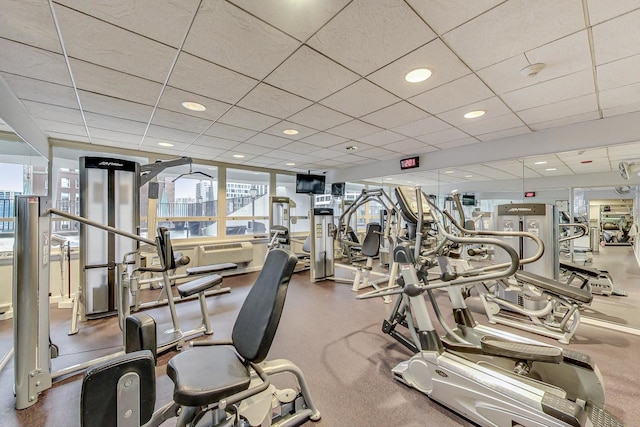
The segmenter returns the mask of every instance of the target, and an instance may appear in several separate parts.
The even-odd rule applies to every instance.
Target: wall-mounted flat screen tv
[[[476,204],[476,202],[475,195],[462,195],[461,200],[463,206],[475,206]]]
[[[319,194],[325,194],[325,175],[297,174],[296,177],[296,193]]]
[[[343,197],[345,194],[345,183],[333,183],[331,186],[331,195],[334,197]]]

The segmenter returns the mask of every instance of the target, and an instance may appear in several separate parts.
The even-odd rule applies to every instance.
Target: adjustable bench
[[[560,262],[560,269],[570,274],[565,284],[570,284],[576,278],[580,280],[580,288],[590,288],[591,292],[595,294],[608,296],[612,295],[623,296],[628,296],[627,292],[623,290],[614,288],[612,278],[608,271],[579,265],[567,262]]]

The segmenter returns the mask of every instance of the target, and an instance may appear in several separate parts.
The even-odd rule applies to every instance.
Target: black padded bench
[[[566,298],[575,301],[576,303],[587,304],[591,303],[593,296],[591,292],[580,288],[569,286],[558,281],[551,279],[530,272],[520,271],[515,274],[517,280],[528,283],[546,292],[556,296]]]
[[[183,284],[176,287],[181,297],[185,298],[198,293],[203,292],[210,289],[215,286],[222,284],[223,277],[219,275],[215,274],[211,274],[200,278],[195,279]]]
[[[596,278],[600,276],[603,272],[597,269],[566,262],[560,261],[560,268],[571,272],[591,277]]]
[[[188,276],[196,275],[209,274],[219,273],[225,271],[237,269],[237,264],[233,263],[222,263],[220,264],[216,264],[193,267],[188,267],[185,271]]]

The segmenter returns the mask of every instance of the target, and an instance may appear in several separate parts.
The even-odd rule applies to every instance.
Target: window
[[[70,178],[66,177],[62,177],[60,181],[60,184],[61,188],[70,188]]]
[[[227,169],[226,200],[226,214],[228,218],[225,225],[226,235],[259,234],[266,234],[269,224],[269,206],[270,200],[269,189],[270,173],[236,169]]]

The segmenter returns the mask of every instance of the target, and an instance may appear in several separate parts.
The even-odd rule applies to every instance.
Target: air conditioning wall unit
[[[226,243],[206,245],[200,245],[197,249],[197,256],[199,266],[205,265],[216,264],[229,262],[234,263],[250,263],[253,259],[253,244],[248,242],[236,242],[232,243]]]

